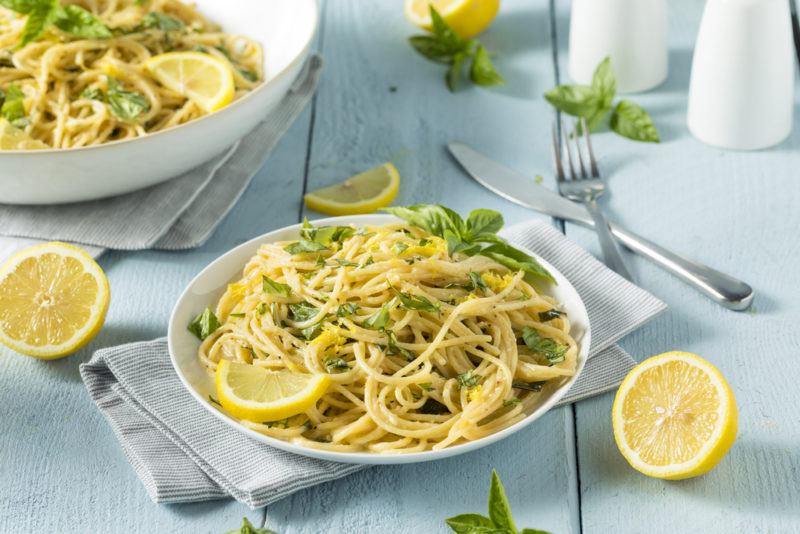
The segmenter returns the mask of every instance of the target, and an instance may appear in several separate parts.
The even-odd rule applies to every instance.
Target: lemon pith
[[[304,199],[307,207],[316,211],[331,215],[346,215],[370,213],[387,206],[395,199],[399,190],[400,174],[392,163],[386,163],[351,177],[341,183],[319,189],[305,195]]]
[[[621,452],[632,467],[649,476],[667,479],[682,479],[702,475],[717,465],[733,444],[737,433],[738,417],[734,394],[718,370],[708,362],[693,354],[682,352],[669,352],[645,360],[631,371],[620,386],[614,402],[612,419],[615,439]]]
[[[217,393],[220,403],[226,410],[237,418],[257,422],[265,422],[279,420],[302,413],[313,406],[326,391],[330,381],[327,375],[295,373],[286,370],[274,371],[243,363],[224,360],[219,361],[215,377]]]
[[[467,39],[479,34],[489,27],[499,11],[500,0],[405,0],[404,10],[406,18],[416,25],[429,31],[433,29],[429,9],[429,4],[433,6],[451,28],[461,37]]]
[[[73,353],[88,343],[102,327],[108,307],[110,295],[108,282],[102,270],[88,254],[77,247],[59,242],[51,242],[25,249],[12,256],[0,269],[0,342],[20,353],[44,359],[53,359]]]
[[[211,55],[198,52],[169,52],[151,57],[144,64],[146,70],[160,83],[166,87],[190,99],[207,112],[212,112],[220,109],[230,103],[233,99],[235,92],[234,78],[232,70],[224,61]]]

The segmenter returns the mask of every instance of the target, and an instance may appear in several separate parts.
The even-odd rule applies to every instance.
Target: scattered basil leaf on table
[[[125,121],[135,121],[138,116],[149,111],[150,107],[149,102],[145,96],[139,93],[122,89],[119,81],[109,76],[108,83],[107,101],[112,114]]]
[[[590,85],[559,85],[544,93],[544,98],[557,109],[569,115],[586,119],[590,131],[596,131],[610,114],[609,127],[621,136],[637,141],[650,142],[659,142],[659,136],[651,118],[642,107],[628,100],[622,100],[614,108],[613,103],[616,93],[616,82],[610,58],[606,57],[596,68]],[[578,128],[575,134],[580,134],[582,129]]]
[[[538,279],[555,284],[555,278],[534,258],[513,247],[495,233],[503,226],[502,214],[489,210],[473,210],[465,221],[455,211],[440,205],[428,204],[385,208],[381,210],[405,220],[409,223],[445,240],[450,254],[460,253],[468,256],[481,255],[488,257],[515,271],[524,270],[527,280]]]
[[[201,340],[205,339],[220,327],[221,325],[218,319],[208,306],[204,311],[194,318],[188,325],[188,330]]]
[[[428,60],[449,66],[445,76],[445,84],[451,92],[456,91],[462,79],[464,66],[470,61],[469,78],[475,85],[491,86],[505,83],[504,79],[497,71],[491,61],[491,55],[480,42],[474,39],[463,39],[446,23],[436,9],[430,4],[430,14],[432,22],[432,32],[428,35],[419,35],[410,37],[409,42],[413,49]]]
[[[262,274],[262,288],[264,292],[274,295],[279,296],[286,298],[290,297],[292,292],[291,287],[285,284],[277,282],[266,276]]]
[[[271,530],[264,528],[258,528],[254,527],[250,521],[245,517],[243,520],[242,526],[238,529],[232,530],[224,534],[278,534]]]
[[[559,343],[552,339],[544,337],[534,328],[526,326],[523,330],[523,339],[526,346],[533,351],[543,356],[552,364],[563,362],[568,346]]]

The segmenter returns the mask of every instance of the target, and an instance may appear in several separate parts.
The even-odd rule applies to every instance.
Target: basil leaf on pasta
[[[285,284],[277,282],[273,280],[265,275],[262,275],[262,288],[264,292],[275,295],[287,298],[292,294],[291,287]]]
[[[150,107],[149,102],[145,96],[136,92],[124,90],[116,79],[109,77],[108,84],[107,101],[112,114],[125,121],[132,122],[136,120],[140,115],[149,111]]]
[[[104,39],[112,37],[112,33],[108,27],[88,11],[77,5],[66,5],[58,9],[53,24],[61,30],[74,36],[89,39]]]

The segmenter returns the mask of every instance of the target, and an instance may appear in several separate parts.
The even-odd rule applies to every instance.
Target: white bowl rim
[[[313,12],[313,24],[307,40],[295,58],[269,79],[262,82],[240,98],[221,109],[184,123],[138,137],[111,141],[106,143],[70,148],[53,148],[34,150],[17,149],[0,151],[0,158],[4,155],[27,155],[31,156],[82,152],[113,147],[148,139],[175,131],[184,127],[193,125],[210,118],[229,113],[231,109],[241,107],[241,103],[252,99],[255,94],[260,92],[277,80],[286,76],[297,63],[305,59],[311,46],[318,29],[320,17],[319,10],[319,0],[311,0]]]
[[[205,277],[205,273],[226,257],[257,243],[266,243],[273,240],[272,235],[291,230],[299,230],[303,224],[299,223],[276,229],[249,240],[225,252],[211,262],[191,280],[177,300],[169,319],[167,338],[171,363],[182,384],[196,400],[216,417],[231,427],[262,443],[292,453],[318,459],[351,464],[379,465],[415,463],[441,459],[473,451],[501,440],[521,430],[551,410],[565,395],[581,373],[587,360],[591,341],[591,327],[585,305],[577,291],[565,276],[551,264],[525,247],[517,247],[536,258],[549,271],[559,278],[559,286],[574,294],[576,306],[586,325],[579,347],[575,374],[563,384],[544,402],[522,420],[507,428],[479,439],[439,450],[409,453],[386,454],[366,452],[340,452],[309,448],[265,435],[242,425],[239,421],[217,409],[193,387],[178,365],[173,339],[176,329],[185,329],[185,324],[178,324],[177,310],[194,285]],[[371,214],[333,217],[314,220],[314,225],[371,224],[384,224],[400,221],[395,216],[382,214]]]

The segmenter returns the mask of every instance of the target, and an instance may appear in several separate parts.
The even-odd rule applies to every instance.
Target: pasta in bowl
[[[215,415],[240,430],[272,446],[313,457],[353,463],[401,463],[436,459],[472,450],[505,437],[535,420],[561,398],[582,368],[588,351],[589,327],[584,307],[569,282],[543,260],[523,251],[541,270],[539,277],[484,255],[454,252],[446,241],[422,228],[388,216],[356,216],[283,229],[237,247],[204,270],[181,296],[170,321],[169,344],[174,366],[189,391]],[[241,405],[219,377],[236,365],[276,376],[286,373],[324,378],[324,387],[294,412],[239,411]],[[194,335],[185,328],[190,320]]]
[[[0,5],[0,182],[3,189],[2,202],[35,204],[80,201],[133,191],[178,175],[223,152],[251,130],[277,106],[301,71],[319,21],[316,0],[299,0],[290,4],[276,0],[201,0],[192,4],[179,0],[4,0]]]

